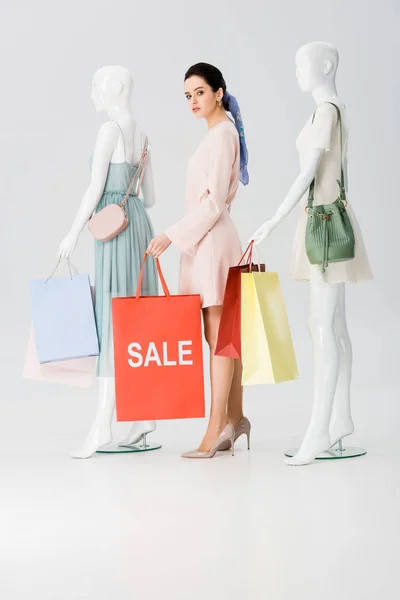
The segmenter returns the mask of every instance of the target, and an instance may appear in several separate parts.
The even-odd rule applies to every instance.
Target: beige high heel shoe
[[[251,424],[247,418],[248,417],[243,417],[234,425],[235,433],[235,437],[234,441],[236,441],[241,435],[245,434],[247,435],[248,449],[249,451],[250,447],[250,440]],[[221,448],[220,446],[220,451],[227,450],[231,447],[228,442],[225,442]]]
[[[217,452],[217,451],[221,449],[221,446],[226,444],[230,447],[232,452],[232,457],[234,454],[235,428],[232,424],[228,423],[218,437],[208,452],[196,450],[191,451],[183,453],[180,457],[189,458],[213,458]]]

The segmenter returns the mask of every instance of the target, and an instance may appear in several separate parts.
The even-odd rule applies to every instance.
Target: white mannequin
[[[92,164],[91,179],[69,233],[61,242],[58,257],[63,258],[70,257],[76,246],[79,235],[87,223],[102,196],[110,163],[122,163],[125,159],[123,145],[119,143],[120,131],[115,123],[119,125],[123,133],[126,149],[126,156],[131,158],[133,164],[138,164],[142,151],[145,137],[134,121],[131,113],[130,100],[133,84],[132,76],[127,69],[118,66],[100,68],[93,76],[91,97],[95,108],[98,112],[107,112],[109,120],[100,127],[96,141]],[[98,407],[92,427],[81,449],[74,451],[71,455],[75,458],[88,458],[100,448],[112,442],[111,426],[115,405],[115,385],[113,377],[100,377]],[[153,421],[142,421],[133,424],[130,434],[120,445],[132,445],[143,439],[143,435],[155,430],[157,424]],[[146,208],[155,204],[151,160],[149,155],[142,185]]]
[[[350,385],[352,366],[352,347],[347,329],[345,309],[345,283],[318,283],[310,281],[310,295],[309,328],[313,343],[314,373],[313,407],[310,424],[297,454],[292,458],[285,459],[286,463],[293,466],[309,464],[314,458],[334,445],[343,438],[353,433],[354,427],[350,407]],[[339,56],[336,50],[328,44],[316,42],[301,47],[296,54],[296,75],[301,89],[311,93],[317,105],[331,101],[340,107],[342,104],[337,93],[335,79]],[[325,150],[316,148],[307,157],[307,164],[302,169],[274,216],[257,230],[253,236],[255,244],[259,244],[268,237],[271,233],[302,199],[315,176]],[[346,138],[347,128],[344,120],[343,131]],[[347,171],[345,162],[345,180],[347,183]]]

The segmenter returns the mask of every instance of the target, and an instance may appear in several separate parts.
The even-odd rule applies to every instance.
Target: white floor
[[[87,461],[70,460],[67,452],[82,440],[83,426],[62,425],[67,409],[47,400],[29,405],[25,401],[8,403],[8,418],[1,426],[1,482],[0,597],[5,600],[101,600],[143,598],[150,600],[265,600],[372,600],[398,597],[399,524],[400,488],[399,452],[389,438],[356,434],[351,441],[352,445],[363,444],[368,448],[368,455],[360,459],[318,463],[303,468],[284,467],[282,451],[299,440],[266,437],[260,424],[253,423],[253,448],[247,453],[244,438],[238,443],[235,458],[226,454],[205,462],[180,459],[178,453],[195,445],[203,424],[196,422],[178,424],[183,436],[172,435],[167,423],[160,424],[154,437],[165,444],[160,451],[138,455],[98,455]],[[49,418],[54,418],[53,433],[48,426]]]

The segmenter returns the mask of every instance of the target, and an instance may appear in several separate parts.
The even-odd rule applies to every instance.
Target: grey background
[[[110,63],[127,66],[134,76],[133,115],[148,134],[152,143],[157,205],[149,212],[158,233],[183,215],[185,170],[188,157],[207,130],[205,123],[196,121],[187,109],[183,93],[183,74],[190,65],[201,60],[213,63],[222,70],[230,91],[239,99],[248,140],[250,185],[240,190],[232,210],[243,244],[257,226],[273,214],[299,171],[294,139],[314,108],[311,96],[300,92],[295,78],[294,55],[300,44],[317,40],[330,42],[340,50],[338,90],[347,107],[350,127],[350,199],[359,218],[375,276],[374,283],[348,287],[348,321],[354,348],[353,404],[359,442],[365,444],[374,436],[396,441],[399,404],[394,392],[398,386],[398,222],[398,147],[399,131],[398,36],[399,14],[395,2],[367,3],[360,1],[244,2],[133,2],[120,0],[55,3],[40,1],[1,4],[0,45],[2,58],[1,131],[2,212],[0,222],[1,295],[0,300],[1,430],[7,440],[15,434],[28,437],[33,427],[43,448],[53,436],[68,448],[87,431],[96,405],[96,388],[79,390],[22,380],[22,366],[30,319],[27,289],[28,279],[46,276],[53,268],[59,242],[68,231],[89,180],[88,160],[103,116],[95,113],[89,97],[93,71]],[[312,362],[307,326],[308,286],[289,279],[289,262],[296,217],[293,213],[273,235],[263,252],[268,258],[270,270],[279,271],[302,378],[297,382],[271,387],[246,388],[246,411],[267,438],[299,439],[310,415]],[[174,438],[192,440],[203,428],[203,422],[161,422],[158,436],[165,443]],[[87,230],[82,235],[73,260],[81,272],[93,272],[93,242]],[[169,286],[176,291],[178,278],[178,251],[171,247],[161,260]]]
[[[192,2],[188,1],[74,0],[66,2],[2,0],[0,11],[1,85],[0,348],[0,597],[57,600],[127,598],[170,599],[317,600],[367,600],[394,596],[398,566],[398,431],[399,413],[398,358],[399,313],[398,259],[399,21],[398,2],[353,0]],[[67,233],[89,180],[88,160],[103,116],[96,114],[89,99],[92,73],[108,63],[128,66],[134,77],[133,113],[152,141],[157,204],[150,212],[157,233],[183,215],[185,164],[207,129],[189,113],[183,93],[183,74],[190,65],[202,59],[220,67],[243,112],[250,155],[250,186],[240,189],[232,211],[243,243],[259,224],[272,215],[299,171],[294,140],[314,107],[311,97],[298,91],[293,57],[300,44],[315,40],[331,42],[340,51],[338,89],[347,106],[350,128],[350,198],[359,219],[375,275],[374,282],[348,288],[348,321],[354,348],[353,411],[357,430],[351,441],[369,449],[366,459],[321,463],[295,470],[283,466],[282,451],[298,444],[310,418],[313,358],[307,329],[308,285],[289,280],[289,262],[296,217],[294,213],[275,231],[263,253],[280,276],[301,374],[299,381],[273,386],[245,388],[246,413],[252,422],[252,450],[248,454],[241,439],[234,459],[228,456],[194,464],[179,458],[179,453],[194,447],[205,429],[203,420],[159,422],[154,439],[163,442],[162,451],[134,456],[97,456],[87,461],[71,461],[67,452],[81,443],[90,426],[97,402],[96,386],[87,391],[21,379],[30,319],[27,286],[29,279],[46,276],[53,268],[60,239]],[[93,242],[87,230],[82,235],[73,260],[81,272],[93,272]],[[178,278],[178,252],[171,247],[161,259],[168,283],[176,291]],[[115,424],[116,436],[123,436],[128,424]]]

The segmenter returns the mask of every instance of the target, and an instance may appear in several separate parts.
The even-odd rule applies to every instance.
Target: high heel
[[[128,437],[124,440],[117,444],[121,447],[128,447],[139,444],[142,441],[145,448],[147,446],[146,441],[146,436],[155,431],[156,427],[156,421],[149,421],[147,422],[137,422],[133,425]]]
[[[235,433],[235,442],[241,435],[246,434],[247,436],[247,440],[248,450],[250,450],[250,442],[251,424],[247,417],[243,417],[234,425]],[[230,446],[227,440],[219,450],[229,450]]]
[[[234,426],[232,424],[228,423],[218,437],[208,452],[196,450],[191,451],[183,453],[181,456],[185,458],[213,458],[223,445],[227,444],[231,451],[234,457],[235,430]]]

